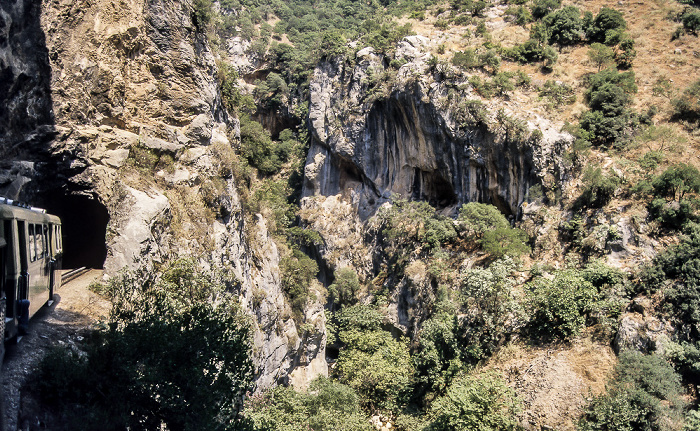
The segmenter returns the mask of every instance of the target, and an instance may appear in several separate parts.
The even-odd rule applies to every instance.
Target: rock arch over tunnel
[[[107,208],[97,199],[90,195],[83,195],[67,194],[52,198],[47,204],[47,211],[60,217],[62,222],[64,250],[63,268],[75,268],[83,266],[98,269],[102,269],[107,255],[107,250],[105,241],[107,225],[109,221],[109,214]]]

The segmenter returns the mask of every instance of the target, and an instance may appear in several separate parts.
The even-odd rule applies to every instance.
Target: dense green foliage
[[[670,313],[676,318],[680,329],[680,336],[688,341],[700,339],[700,225],[693,223],[688,223],[685,228],[679,244],[669,248],[654,259],[653,265],[646,269],[642,277],[643,290],[651,291],[664,290]]]
[[[357,294],[361,286],[356,271],[348,267],[344,267],[334,271],[334,281],[328,288],[329,299],[334,303],[342,306],[347,305],[353,305],[357,300],[356,294]]]
[[[432,405],[430,411],[432,422],[427,431],[449,431],[472,430],[497,431],[512,431],[521,429],[518,423],[517,416],[521,408],[513,390],[497,377],[490,375],[483,375],[479,376],[469,376],[458,379],[450,386],[445,395],[437,399]]]
[[[308,393],[298,392],[291,388],[279,386],[260,395],[255,395],[247,400],[244,412],[246,428],[252,431],[293,431],[309,429],[316,431],[372,431],[373,429],[366,414],[360,409],[359,398],[352,388],[324,377],[320,377],[311,382]]]
[[[637,89],[634,72],[621,73],[614,69],[607,69],[594,75],[590,76],[587,83],[589,88],[585,94],[590,109],[581,116],[580,122],[581,128],[589,134],[589,141],[600,144],[609,144],[622,140],[631,135],[637,125],[638,121],[636,114],[628,107],[631,102],[631,94],[636,93]]]
[[[158,278],[149,277],[146,273],[128,274],[113,278],[103,291],[112,298],[113,306],[108,326],[94,333],[81,354],[60,348],[45,357],[36,376],[35,386],[41,397],[68,421],[70,429],[118,429],[148,430],[157,429],[164,425],[170,429],[191,430],[237,429],[237,415],[244,393],[251,388],[253,373],[249,326],[230,290],[236,283],[219,272],[204,271],[192,260],[178,260]]]
[[[598,291],[592,283],[584,278],[579,271],[572,269],[557,272],[553,280],[543,277],[537,278],[526,285],[528,297],[527,302],[528,311],[531,317],[531,331],[534,336],[546,340],[559,338],[566,339],[577,335],[586,322],[586,316],[594,310],[596,306]]]
[[[576,203],[577,206],[599,208],[604,206],[609,203],[620,184],[620,178],[614,173],[604,175],[601,169],[589,167],[584,173],[583,178],[583,190]]]
[[[597,397],[593,400],[579,423],[579,430],[584,431],[631,431],[635,430],[666,431],[677,429],[682,422],[682,413],[683,403],[680,397],[682,391],[679,377],[668,362],[660,355],[643,355],[637,352],[626,351],[620,354],[620,361],[616,369],[615,379],[611,383],[608,393]]]
[[[314,280],[319,270],[318,265],[316,262],[298,249],[293,249],[292,254],[281,259],[280,264],[282,286],[288,298],[296,319],[301,322],[304,308],[311,296],[310,287],[312,280]]]
[[[531,252],[527,243],[529,239],[524,231],[512,227],[503,214],[493,205],[474,202],[465,203],[460,209],[458,219],[459,228],[469,237],[478,240],[483,250],[496,258],[506,256],[517,257]]]
[[[340,310],[338,318],[338,338],[344,346],[338,357],[334,372],[339,381],[352,387],[359,395],[364,406],[373,409],[394,409],[404,401],[408,394],[414,372],[407,344],[403,341],[394,339],[391,334],[379,328],[381,318],[373,308],[365,305],[356,305]]]
[[[514,261],[510,258],[506,257],[494,262],[486,269],[472,269],[464,274],[460,288],[460,298],[462,314],[459,321],[459,336],[463,347],[461,349],[465,361],[475,363],[485,357],[489,356],[506,341],[510,335],[516,332],[524,317],[522,308],[514,293],[514,282],[511,275],[516,268]]]

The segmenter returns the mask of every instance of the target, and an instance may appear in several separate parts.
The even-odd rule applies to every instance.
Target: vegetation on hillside
[[[371,430],[371,416],[389,418],[395,430],[520,430],[524,404],[505,374],[489,365],[495,354],[516,342],[532,350],[566,349],[583,337],[613,345],[621,314],[642,309],[644,319],[652,315],[674,328],[665,345],[645,341],[645,353],[622,351],[605,390],[590,397],[576,426],[581,430],[690,430],[699,423],[697,392],[700,376],[700,176],[693,153],[700,116],[700,80],[676,89],[668,78],[641,79],[636,57],[645,48],[631,19],[615,7],[588,8],[585,4],[551,0],[508,0],[501,3],[474,0],[338,2],[230,0],[195,0],[192,11],[193,25],[224,53],[227,40],[238,36],[264,70],[246,91],[238,71],[221,56],[217,74],[224,108],[240,121],[234,148],[213,144],[217,172],[197,186],[209,220],[228,217],[225,195],[230,183],[238,187],[247,230],[255,229],[260,213],[279,250],[279,280],[292,314],[301,335],[311,331],[306,313],[312,303],[326,308],[328,353],[333,356],[329,376],[315,379],[304,393],[282,386],[243,397],[253,383],[249,327],[237,304],[237,281],[219,270],[203,271],[194,261],[180,260],[157,275],[126,275],[101,288],[114,304],[111,320],[87,341],[83,351],[55,350],[41,363],[35,384],[44,401],[75,428],[96,428],[105,423],[120,429]],[[566,153],[565,186],[550,178],[529,188],[527,221],[504,213],[488,202],[468,202],[451,211],[395,196],[367,221],[364,238],[374,252],[366,268],[354,267],[350,252],[341,263],[323,259],[324,238],[305,224],[299,213],[301,181],[308,144],[308,90],[313,68],[323,60],[355,62],[354,52],[370,45],[384,58],[384,70],[367,78],[372,97],[384,97],[382,81],[391,81],[403,63],[392,56],[398,40],[424,26],[443,34],[458,30],[457,50],[438,46],[429,62],[431,79],[459,81],[444,103],[459,123],[484,131],[499,129],[522,148],[542,137],[502,111],[492,119],[485,105],[501,103],[493,98],[530,100],[535,108],[571,121],[565,128],[574,138]],[[175,168],[173,160],[136,145],[130,155],[130,165],[146,174]],[[698,6],[692,2],[663,25],[678,26],[674,39],[697,38]],[[497,39],[488,14],[500,13],[523,36],[516,41]],[[649,93],[665,100],[662,109],[643,106]],[[281,131],[263,126],[269,116],[285,120]],[[567,75],[573,60],[586,64]],[[186,226],[175,214],[173,226]]]

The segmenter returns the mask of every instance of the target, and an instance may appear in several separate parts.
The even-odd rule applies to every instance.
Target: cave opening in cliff
[[[103,268],[107,253],[105,238],[109,216],[107,208],[97,199],[89,195],[59,194],[50,199],[46,206],[49,213],[57,215],[61,218],[64,248],[63,267],[68,269],[82,267],[99,269]]]
[[[452,184],[436,172],[428,172],[415,168],[412,192],[412,199],[417,200],[426,201],[433,207],[439,210],[457,204],[458,200]]]

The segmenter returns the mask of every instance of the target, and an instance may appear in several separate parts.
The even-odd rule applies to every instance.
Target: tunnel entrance
[[[46,205],[47,212],[54,214],[61,218],[62,226],[64,251],[63,262],[63,268],[76,268],[84,266],[89,268],[102,269],[107,255],[107,250],[105,241],[107,224],[109,220],[108,209],[92,196],[80,195],[59,195],[49,200]]]

